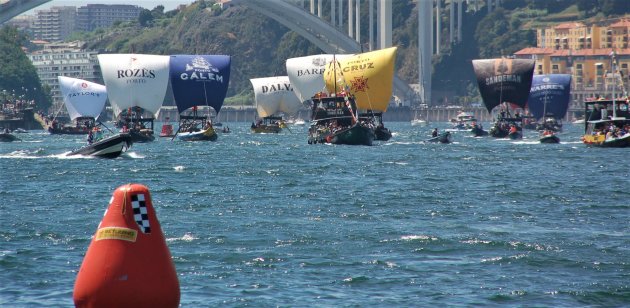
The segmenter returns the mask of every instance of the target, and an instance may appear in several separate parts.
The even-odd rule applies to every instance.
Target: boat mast
[[[615,93],[616,83],[615,64],[615,54],[614,50],[610,53],[611,59],[611,67],[613,84],[612,93],[613,113],[613,119],[617,118],[616,117],[616,106]]]

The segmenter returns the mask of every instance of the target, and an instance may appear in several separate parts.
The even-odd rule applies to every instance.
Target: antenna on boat
[[[615,89],[617,84],[616,80],[615,65],[615,52],[614,50],[610,52],[611,62],[611,68],[613,85],[612,86],[612,93],[613,113],[613,119],[617,118],[616,114],[616,110]]]

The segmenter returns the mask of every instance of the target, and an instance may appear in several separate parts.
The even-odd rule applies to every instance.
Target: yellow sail
[[[397,47],[388,48],[359,54],[330,62],[326,68],[324,76],[327,92],[334,93],[345,92],[354,95],[356,104],[358,109],[381,111],[386,111],[392,95],[393,82],[395,59]]]

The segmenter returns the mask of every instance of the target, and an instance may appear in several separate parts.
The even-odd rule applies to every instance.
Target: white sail
[[[278,76],[274,77],[255,78],[250,80],[254,89],[256,105],[259,117],[267,117],[279,112],[283,112],[292,115],[296,113],[302,104],[294,93],[290,82],[288,76]]]
[[[62,76],[58,76],[58,81],[60,86],[60,90],[63,96],[64,103],[71,119],[74,120],[79,117],[92,117],[96,120],[104,108],[107,98],[106,86],[84,80]]]
[[[151,55],[139,54],[99,54],[98,58],[108,94],[115,116],[117,116],[123,111],[129,108],[138,106],[149,112],[157,117],[166,94],[169,78],[169,66],[170,56]]]
[[[352,55],[345,55],[321,54],[319,55],[315,55],[286,59],[286,66],[287,72],[290,82],[294,88],[294,92],[301,102],[309,100],[317,93],[322,91],[326,92],[323,74],[328,63],[334,59],[340,60]]]

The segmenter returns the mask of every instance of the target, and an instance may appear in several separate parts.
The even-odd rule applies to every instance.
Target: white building
[[[102,77],[96,51],[88,51],[83,49],[84,45],[82,41],[69,43],[47,44],[43,49],[27,55],[35,67],[38,75],[42,83],[47,85],[51,88],[54,110],[59,110],[60,104],[63,104],[57,76],[64,76],[82,79],[93,82],[102,83]]]

